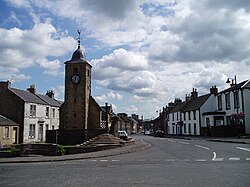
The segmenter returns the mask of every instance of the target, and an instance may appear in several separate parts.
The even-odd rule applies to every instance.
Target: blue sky
[[[157,116],[157,111],[176,98],[184,99],[186,94],[190,93],[193,87],[197,89],[200,95],[208,93],[211,86],[216,85],[221,90],[226,88],[225,79],[237,75],[238,82],[249,79],[250,65],[250,3],[246,0],[203,0],[199,1],[191,0],[79,0],[72,1],[63,0],[0,0],[0,81],[12,80],[12,87],[23,89],[28,88],[31,84],[35,84],[38,93],[44,93],[48,90],[54,90],[57,99],[64,100],[64,62],[70,59],[72,54],[77,47],[77,29],[81,30],[81,44],[92,67],[92,94],[99,104],[103,106],[105,102],[112,104],[115,112],[125,112],[129,114],[135,113],[146,118],[152,118]]]

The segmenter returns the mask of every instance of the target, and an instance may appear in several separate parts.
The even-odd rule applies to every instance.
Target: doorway
[[[43,124],[39,124],[39,129],[38,136],[38,140],[42,142],[43,140]]]

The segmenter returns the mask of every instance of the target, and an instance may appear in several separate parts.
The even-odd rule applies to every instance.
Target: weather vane
[[[77,30],[77,31],[79,35],[78,40],[78,44],[80,47],[80,41],[81,37],[80,39],[81,31],[82,30]]]

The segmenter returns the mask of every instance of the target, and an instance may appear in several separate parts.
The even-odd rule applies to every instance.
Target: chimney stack
[[[217,89],[216,85],[212,86],[210,89],[210,93],[213,94],[217,94],[218,92],[218,87]]]
[[[190,100],[191,98],[191,96],[187,94],[186,95],[185,100],[186,102]]]
[[[54,94],[53,90],[48,90],[46,94],[47,96],[53,99],[54,99]]]
[[[198,97],[198,93],[196,89],[194,87],[193,90],[191,93],[191,99],[193,99],[197,97]]]
[[[5,90],[10,88],[11,84],[11,82],[9,81],[3,82],[5,81],[1,81],[0,84],[0,89],[4,89]]]
[[[31,88],[27,88],[27,91],[32,92],[30,93],[36,94],[36,88],[34,84],[33,84],[29,87]]]

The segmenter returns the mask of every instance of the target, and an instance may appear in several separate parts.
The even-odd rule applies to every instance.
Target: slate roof
[[[18,126],[18,124],[7,118],[1,115],[0,116],[0,126]]]
[[[207,100],[210,96],[212,94],[205,94],[207,95],[200,96],[189,100],[181,110],[183,111],[181,112],[191,111],[198,110]]]
[[[121,119],[127,123],[131,123],[130,122],[129,118],[121,115],[120,117],[119,115],[120,119]]]
[[[28,102],[40,104],[46,105],[47,103],[40,98],[34,94],[31,93],[31,92],[18,89],[14,88],[11,88],[9,89],[23,100],[26,102]]]
[[[61,103],[56,100],[55,99],[50,97],[46,95],[38,94],[36,94],[37,96],[50,105],[56,107],[60,107],[61,105]]]
[[[187,102],[185,101],[183,102],[178,103],[180,104],[176,103],[175,105],[169,112],[169,113],[173,113],[178,112],[182,109]]]
[[[236,85],[231,86],[231,87],[220,92],[218,94],[224,93],[236,90],[237,89],[241,89],[239,88],[245,87],[249,88],[250,87],[249,82],[249,80],[246,80]]]

